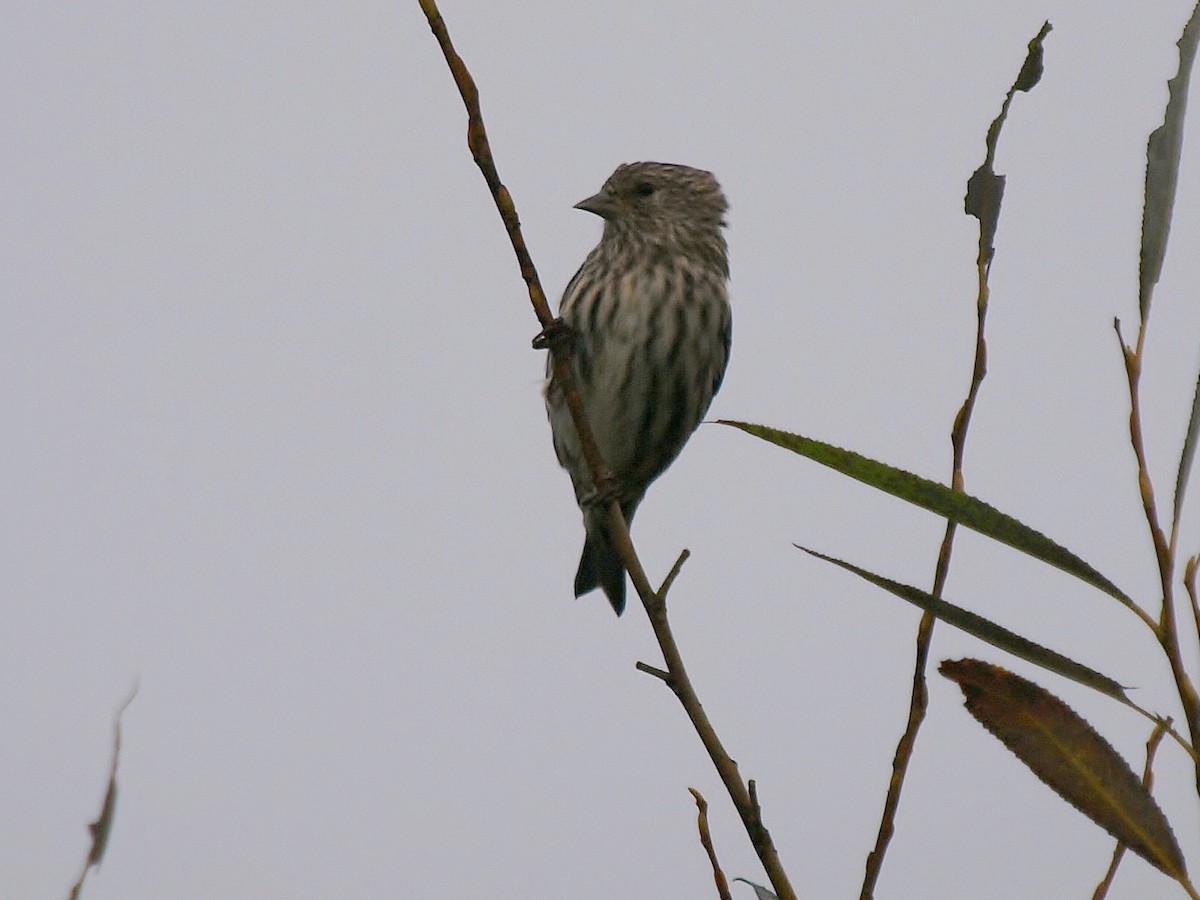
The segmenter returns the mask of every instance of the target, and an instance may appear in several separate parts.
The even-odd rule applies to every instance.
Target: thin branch
[[[1145,333],[1145,322],[1139,327],[1136,348],[1127,345],[1122,334],[1119,320],[1115,318],[1113,324],[1126,373],[1130,402],[1129,426],[1131,445],[1135,454],[1139,493],[1156,557],[1163,594],[1163,603],[1158,623],[1158,638],[1163,641],[1168,620],[1173,618],[1173,582],[1174,551],[1161,526],[1153,487],[1145,452],[1140,406],[1140,381]]]
[[[1180,747],[1196,763],[1200,764],[1200,752],[1189,743],[1173,726],[1173,719],[1153,713],[1130,700],[1126,705],[1144,717],[1156,727],[1161,727]]]
[[[1143,773],[1142,782],[1148,791],[1152,789],[1153,783],[1153,773],[1152,764],[1156,751],[1171,723],[1169,719],[1163,719],[1157,723],[1146,743],[1146,759]],[[1103,900],[1110,889],[1118,867],[1125,853],[1126,847],[1123,843],[1119,842],[1115,846],[1113,856],[1108,869],[1104,877],[1098,885],[1093,895],[1093,900]]]
[[[977,260],[977,320],[974,361],[967,395],[955,418],[951,433],[952,457],[951,487],[961,492],[964,485],[963,466],[968,428],[987,369],[985,326],[990,293],[988,278],[995,251],[994,243],[1005,179],[994,172],[993,165],[999,135],[1016,92],[1031,90],[1042,74],[1042,42],[1052,28],[1047,21],[1028,45],[1028,53],[1017,77],[1005,96],[1000,112],[989,128],[985,143],[985,160],[968,181],[965,210],[980,221]],[[860,900],[872,899],[888,846],[895,831],[895,820],[904,783],[928,704],[926,673],[935,620],[931,613],[925,612],[918,627],[909,711],[905,729],[897,745],[875,845],[867,857]],[[948,520],[938,555],[931,594],[940,599],[948,575],[956,526]]]
[[[448,30],[434,0],[418,0],[445,57],[468,113],[468,146],[487,183],[510,238],[535,311],[544,329],[534,344],[550,348],[554,379],[564,392],[595,487],[601,492],[610,475],[599,453],[569,365],[571,346],[569,332],[551,313],[534,266],[524,242],[513,201],[499,177],[488,142],[479,103],[478,90],[464,63],[453,47]],[[757,807],[738,773],[736,765],[724,749],[693,688],[667,620],[665,594],[684,557],[664,582],[663,592],[654,592],[633,546],[618,503],[614,500],[606,509],[614,547],[626,568],[645,609],[665,660],[666,673],[639,663],[639,668],[664,680],[676,695],[709,754],[747,830],[748,835],[780,900],[795,900],[795,895]]]
[[[480,106],[478,89],[465,64],[454,48],[446,25],[434,0],[418,0],[448,65],[468,115],[467,143],[468,147],[488,186],[509,237],[534,310],[544,330],[534,341],[544,341],[551,351],[554,381],[562,389],[596,488],[600,492],[608,479],[608,470],[600,455],[569,364],[570,352],[569,330],[563,328],[551,311],[531,256],[525,243],[516,209],[509,191],[501,181],[492,154]],[[619,505],[615,499],[609,506],[620,516]],[[552,339],[556,324],[558,340]]]
[[[1175,562],[1174,532],[1169,542],[1162,528],[1144,446],[1140,399],[1140,380],[1143,350],[1148,318],[1142,318],[1135,346],[1129,346],[1122,337],[1119,320],[1114,320],[1114,326],[1122,356],[1128,384],[1130,406],[1129,423],[1130,440],[1136,459],[1138,486],[1145,518],[1154,548],[1162,597],[1162,602],[1156,634],[1169,664],[1186,721],[1192,746],[1200,749],[1200,699],[1186,669],[1180,648],[1175,610],[1173,577]],[[1193,758],[1196,788],[1200,791],[1200,762]]]
[[[702,845],[706,852],[713,870],[713,876],[720,900],[732,900],[727,880],[719,864],[711,838],[707,813],[708,806],[706,800],[696,789],[689,787],[689,791],[695,800],[698,810],[698,829]]]
[[[1197,598],[1196,581],[1196,573],[1197,567],[1200,562],[1200,556],[1192,556],[1185,562],[1184,579],[1184,585],[1189,598],[1194,622],[1198,638],[1200,638],[1200,603]]]
[[[751,805],[756,815],[761,814],[761,809],[758,798],[757,791],[757,785],[755,779],[749,779],[747,783],[748,792],[750,799]]]
[[[1184,664],[1180,647],[1173,583],[1180,515],[1197,436],[1197,406],[1200,402],[1200,387],[1194,401],[1177,471],[1169,539],[1164,533],[1156,503],[1144,446],[1139,390],[1152,292],[1161,274],[1176,195],[1189,82],[1200,39],[1200,3],[1196,4],[1177,43],[1179,58],[1177,73],[1168,81],[1168,99],[1162,124],[1148,138],[1139,274],[1139,326],[1134,347],[1128,346],[1121,335],[1119,322],[1114,322],[1126,371],[1130,398],[1130,436],[1136,459],[1138,484],[1147,525],[1154,547],[1162,594],[1158,639],[1168,659],[1193,746],[1200,746],[1200,699]],[[1189,588],[1194,618],[1199,620],[1193,589]],[[1200,762],[1195,768],[1196,786],[1200,790]]]
[[[756,798],[742,781],[737,765],[724,748],[694,689],[668,621],[666,595],[654,593],[634,552],[627,530],[613,528],[614,544],[623,561],[628,560],[636,565],[629,568],[630,577],[646,611],[666,665],[666,679],[660,671],[639,663],[636,668],[661,678],[677,697],[714,765],[734,805],[779,900],[795,900],[796,895],[761,816],[761,809]]]
[[[657,592],[659,597],[665,599],[667,593],[670,589],[681,570],[684,564],[690,556],[690,551],[685,548],[682,551]]]
[[[670,673],[640,661],[634,665],[637,670],[657,678],[670,686],[671,681],[671,677]]]

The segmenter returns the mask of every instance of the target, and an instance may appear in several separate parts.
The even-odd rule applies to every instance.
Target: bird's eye
[[[654,185],[648,182],[643,182],[634,187],[634,195],[638,197],[650,197],[654,192]]]

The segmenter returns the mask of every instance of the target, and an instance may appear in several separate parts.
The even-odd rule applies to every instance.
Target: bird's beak
[[[618,201],[611,195],[602,191],[576,204],[575,208],[593,213],[605,219],[609,219],[616,214],[619,208]]]

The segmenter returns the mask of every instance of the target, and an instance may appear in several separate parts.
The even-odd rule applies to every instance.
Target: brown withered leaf
[[[1039,82],[1043,69],[1043,43],[1052,28],[1048,20],[1028,45],[1028,55],[1016,80],[1007,93],[998,116],[992,122],[985,141],[986,153],[985,160],[969,179],[964,200],[964,212],[980,220],[979,254],[978,263],[989,266],[994,254],[994,242],[1005,184],[1005,177],[996,173],[993,166],[999,136],[1016,92],[1029,92]]]
[[[98,818],[87,826],[92,838],[92,845],[68,896],[69,900],[77,900],[81,896],[85,880],[89,871],[94,867],[98,868],[103,858],[111,832],[117,800],[117,769],[121,746],[121,718],[137,694],[138,688],[136,682],[130,694],[114,716],[113,723],[114,735],[109,777],[104,800]]]
[[[943,660],[938,671],[961,687],[968,711],[1052,789],[1113,836],[1169,876],[1180,881],[1186,878],[1186,865],[1172,830],[1153,797],[1115,749],[1064,702],[1034,683],[1000,667],[977,659]]]

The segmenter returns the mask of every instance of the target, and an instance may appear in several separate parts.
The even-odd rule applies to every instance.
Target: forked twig
[[[697,822],[700,839],[712,867],[714,880],[720,900],[732,900],[727,880],[720,866],[711,837],[707,813],[707,801],[695,788],[688,788],[695,801],[698,809]]]
[[[1200,636],[1200,600],[1198,600],[1196,585],[1196,573],[1197,567],[1200,562],[1200,556],[1192,556],[1185,562],[1184,579],[1184,585],[1189,598],[1196,633]]]
[[[1119,321],[1113,320],[1126,372],[1130,400],[1129,433],[1136,460],[1138,485],[1144,514],[1155,552],[1162,598],[1160,615],[1155,632],[1169,664],[1183,711],[1192,746],[1200,750],[1200,697],[1185,667],[1180,646],[1175,610],[1174,581],[1175,554],[1174,533],[1169,540],[1162,527],[1145,452],[1141,417],[1140,382],[1147,318],[1142,318],[1135,346],[1127,345],[1122,335]],[[1200,760],[1193,760],[1196,786],[1200,791]],[[1187,586],[1187,573],[1185,569],[1185,586]],[[1190,597],[1192,588],[1188,587]]]
[[[1143,772],[1142,783],[1149,791],[1153,785],[1153,772],[1152,765],[1154,757],[1159,745],[1170,726],[1170,719],[1164,719],[1157,723],[1146,743],[1146,759]],[[1122,843],[1118,842],[1115,847],[1112,859],[1105,875],[1094,892],[1092,900],[1102,900],[1106,897],[1115,877],[1117,870],[1126,850],[1126,846]]]
[[[617,501],[611,502],[607,511],[614,546],[627,570],[646,611],[666,664],[665,672],[639,663],[638,668],[665,681],[679,700],[711,758],[745,826],[752,843],[780,900],[794,900],[795,895],[767,830],[762,822],[759,806],[738,773],[737,766],[724,749],[693,688],[667,619],[666,593],[687,555],[681,555],[658,593],[653,590],[633,546]],[[551,312],[520,229],[519,220],[511,196],[499,178],[485,130],[476,86],[462,58],[457,54],[435,0],[417,0],[444,55],[468,113],[468,146],[488,185],[512,243],[533,307],[544,330],[534,342],[549,348],[552,356],[553,378],[563,391],[597,490],[601,490],[608,478],[608,471],[598,451],[569,365],[571,345]]]
[[[1015,93],[1030,90],[1040,78],[1042,67],[1042,42],[1052,27],[1047,21],[1029,44],[1027,57],[987,134],[985,160],[968,182],[965,212],[978,218],[980,231],[977,260],[977,322],[974,360],[971,379],[966,397],[955,418],[951,434],[953,452],[951,486],[956,490],[964,489],[963,463],[968,427],[987,368],[985,325],[989,296],[988,276],[995,250],[994,241],[1005,179],[994,172],[993,163],[998,137]],[[872,899],[887,848],[895,831],[895,819],[906,775],[928,704],[926,673],[935,617],[926,611],[918,627],[910,704],[905,730],[898,743],[875,845],[867,858],[860,900]],[[948,575],[956,526],[955,521],[948,521],[937,559],[931,594],[940,598]]]
[[[1128,383],[1130,403],[1129,432],[1136,459],[1138,485],[1147,526],[1153,543],[1162,593],[1162,605],[1155,632],[1169,663],[1193,747],[1200,748],[1200,697],[1187,671],[1181,651],[1173,581],[1177,555],[1177,541],[1184,496],[1200,433],[1200,385],[1197,389],[1177,471],[1169,538],[1163,529],[1145,453],[1139,389],[1152,294],[1162,272],[1178,181],[1189,85],[1200,42],[1200,2],[1196,3],[1177,43],[1179,55],[1177,72],[1167,83],[1169,95],[1162,124],[1148,137],[1139,272],[1139,327],[1135,343],[1130,347],[1121,335],[1119,321],[1114,321]],[[1187,561],[1183,581],[1190,597],[1194,622],[1200,631],[1200,609],[1197,605],[1194,585],[1195,561]],[[1195,765],[1195,783],[1200,790],[1200,760]]]

